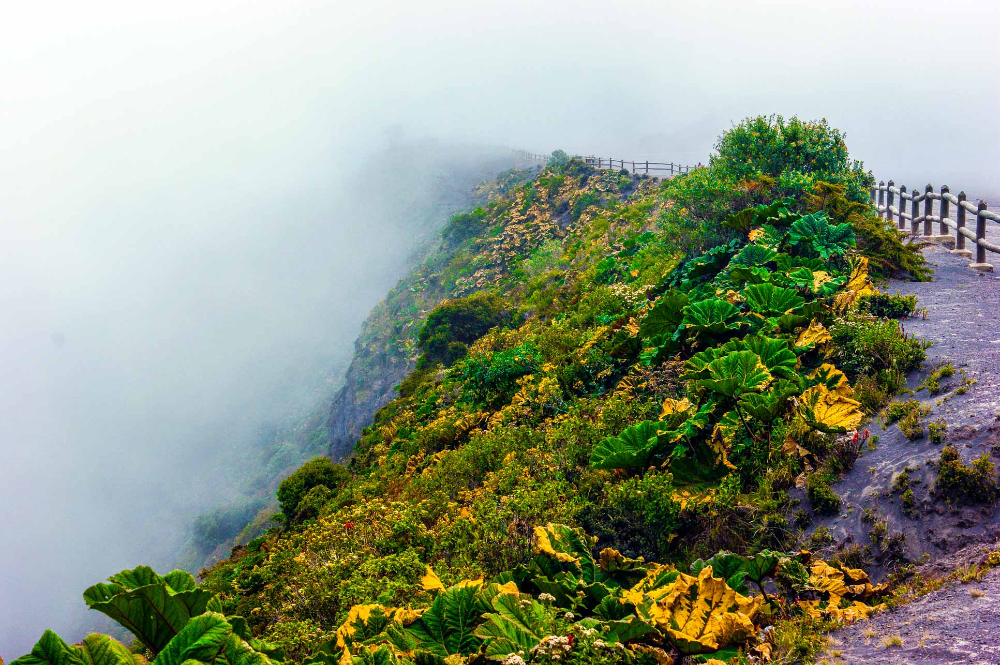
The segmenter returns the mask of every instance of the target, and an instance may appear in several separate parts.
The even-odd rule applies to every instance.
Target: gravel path
[[[911,602],[897,609],[879,614],[870,620],[850,626],[837,632],[825,656],[830,663],[895,665],[996,664],[1000,662],[1000,569],[993,569],[982,581],[965,584],[955,583]]]
[[[961,379],[960,374],[952,378],[938,397],[919,390],[915,397],[932,410],[927,420],[944,419],[948,424],[948,443],[957,447],[966,461],[987,451],[1000,466],[1000,256],[993,259],[997,273],[979,273],[968,268],[968,260],[936,245],[924,249],[926,258],[935,266],[935,280],[928,283],[892,283],[887,290],[917,295],[920,307],[926,307],[928,316],[907,321],[906,332],[933,341],[924,370],[909,382],[912,389],[935,367],[948,361],[978,382],[965,394],[940,401]],[[948,507],[927,492],[937,473],[926,462],[939,456],[941,447],[925,440],[908,442],[895,425],[884,430],[872,424],[872,432],[881,434],[878,449],[865,452],[853,471],[833,488],[845,501],[845,512],[816,523],[831,530],[837,548],[853,542],[864,544],[870,542],[870,526],[860,518],[864,508],[875,511],[887,521],[890,532],[905,536],[904,557],[914,562],[929,561],[921,571],[932,576],[983,558],[981,543],[992,543],[987,549],[1000,549],[1000,511],[996,506]],[[831,663],[928,664],[1000,664],[1000,569],[993,569],[981,582],[953,584],[893,610],[833,633],[833,642],[825,657]],[[906,515],[891,490],[892,479],[906,467],[912,475],[919,514],[915,518]]]

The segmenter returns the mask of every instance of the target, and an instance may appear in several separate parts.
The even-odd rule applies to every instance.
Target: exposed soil
[[[840,515],[815,519],[809,533],[820,527],[829,529],[834,541],[826,550],[843,549],[854,545],[869,546],[876,559],[875,577],[882,576],[894,565],[905,561],[922,564],[923,571],[953,568],[981,555],[979,545],[1000,540],[1000,506],[960,506],[930,492],[937,473],[930,461],[939,458],[942,445],[931,443],[928,437],[910,442],[895,424],[884,429],[874,422],[866,426],[880,437],[875,451],[864,451],[851,473],[833,487],[845,503]],[[918,307],[926,308],[926,318],[907,319],[906,332],[934,341],[922,370],[908,381],[916,399],[931,410],[924,422],[943,420],[948,424],[946,443],[955,446],[966,461],[987,452],[997,464],[1000,460],[1000,273],[980,273],[968,267],[969,260],[934,245],[923,250],[935,269],[935,280],[927,283],[891,283],[887,291],[918,295]],[[981,582],[951,585],[897,609],[837,632],[826,658],[847,663],[1000,663],[1000,570],[992,570]],[[953,393],[964,381],[960,372],[942,382],[942,391],[935,396],[917,388],[930,372],[947,362],[976,382],[963,394]],[[905,511],[898,491],[892,491],[893,479],[905,469],[910,477],[916,505]],[[873,516],[888,526],[888,538],[896,537],[896,547],[885,547],[886,537],[872,540]],[[883,640],[899,635],[903,646],[884,646]]]
[[[834,633],[825,657],[829,663],[857,664],[874,663],[893,665],[1000,664],[1000,569],[993,568],[979,581],[955,582],[893,610],[886,611]],[[966,563],[979,562],[983,557],[983,550],[1000,548],[1000,542],[988,545],[968,548],[928,566],[938,568],[941,575],[947,567],[953,569]],[[924,570],[931,575],[936,571]]]
[[[1000,273],[982,273],[968,268],[968,260],[933,245],[923,251],[935,268],[935,281],[925,283],[893,282],[885,290],[918,295],[918,307],[926,308],[926,318],[916,317],[906,320],[905,332],[933,341],[922,370],[908,380],[908,387],[916,391],[912,397],[931,410],[925,423],[942,420],[948,424],[946,443],[956,446],[966,461],[986,452],[1000,462]],[[938,472],[929,462],[940,456],[942,444],[932,444],[927,436],[917,441],[908,440],[895,424],[883,429],[876,421],[865,425],[878,440],[876,451],[865,450],[852,471],[832,487],[844,502],[840,515],[814,519],[809,534],[821,527],[828,529],[834,540],[831,549],[871,543],[872,515],[878,520],[886,519],[889,535],[906,537],[899,552],[882,552],[877,575],[901,558],[913,562],[933,560],[971,544],[1000,538],[1000,511],[994,506],[957,506],[929,493]],[[941,393],[930,395],[926,389],[917,390],[928,374],[945,362],[964,372],[966,378],[977,383],[968,386],[964,394],[955,394],[963,379],[961,372],[941,381]],[[892,492],[892,481],[905,469],[910,477],[916,506],[909,511],[916,519],[904,513],[899,491]]]

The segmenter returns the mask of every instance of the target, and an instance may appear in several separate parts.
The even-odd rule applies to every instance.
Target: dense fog
[[[932,182],[1000,201],[1000,61],[995,51],[1000,12],[992,2],[782,2],[324,2],[240,3],[224,0],[151,4],[99,1],[88,3],[37,2],[8,7],[0,26],[0,353],[0,656],[8,660],[26,652],[47,626],[76,641],[85,629],[82,589],[127,566],[170,567],[196,513],[226,500],[239,481],[241,452],[266,428],[315,406],[340,379],[361,321],[450,212],[465,204],[475,183],[511,163],[512,155],[489,146],[692,163],[707,161],[717,133],[748,115],[776,113],[826,119],[847,132],[849,147],[880,178],[921,185]]]

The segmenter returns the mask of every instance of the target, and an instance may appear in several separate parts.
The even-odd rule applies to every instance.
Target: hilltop
[[[906,333],[898,320],[917,309],[914,300],[878,291],[888,278],[925,280],[931,275],[919,251],[874,215],[867,200],[872,175],[849,157],[843,135],[826,123],[773,117],[750,119],[722,134],[710,165],[664,182],[624,171],[596,170],[558,153],[541,173],[514,172],[487,188],[483,203],[450,219],[437,246],[372,312],[359,338],[345,391],[337,397],[331,455],[307,462],[278,486],[279,524],[201,574],[206,607],[229,626],[212,645],[245,644],[257,662],[364,663],[559,663],[790,662],[811,658],[824,648],[823,630],[866,617],[883,605],[906,571],[887,540],[866,552],[830,545],[826,517],[854,510],[836,490],[860,475],[869,436],[862,423],[889,408],[927,358],[928,344]],[[941,466],[955,496],[997,491],[995,470],[943,456]],[[172,648],[149,639],[135,648],[150,655]],[[151,578],[150,585],[171,596],[172,580]],[[128,575],[106,601],[129,596]],[[878,585],[863,568],[897,576]],[[353,431],[376,410],[354,441]]]

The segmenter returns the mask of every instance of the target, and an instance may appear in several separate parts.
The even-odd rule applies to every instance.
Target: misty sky
[[[375,162],[393,140],[435,139],[663,161],[705,162],[717,133],[746,116],[763,113],[823,117],[847,132],[851,155],[896,184],[942,184],[1000,202],[1000,10],[994,2],[771,2],[284,2],[186,1],[157,4],[95,0],[87,3],[32,2],[6,6],[0,26],[0,595],[0,656],[8,660],[24,653],[47,626],[74,640],[83,587],[129,565],[165,564],[194,511],[211,504],[225,487],[206,487],[204,471],[266,420],[282,418],[347,358],[361,318],[401,273],[413,242],[403,210],[433,183],[427,163],[388,172]],[[434,162],[474,160],[443,149]]]

